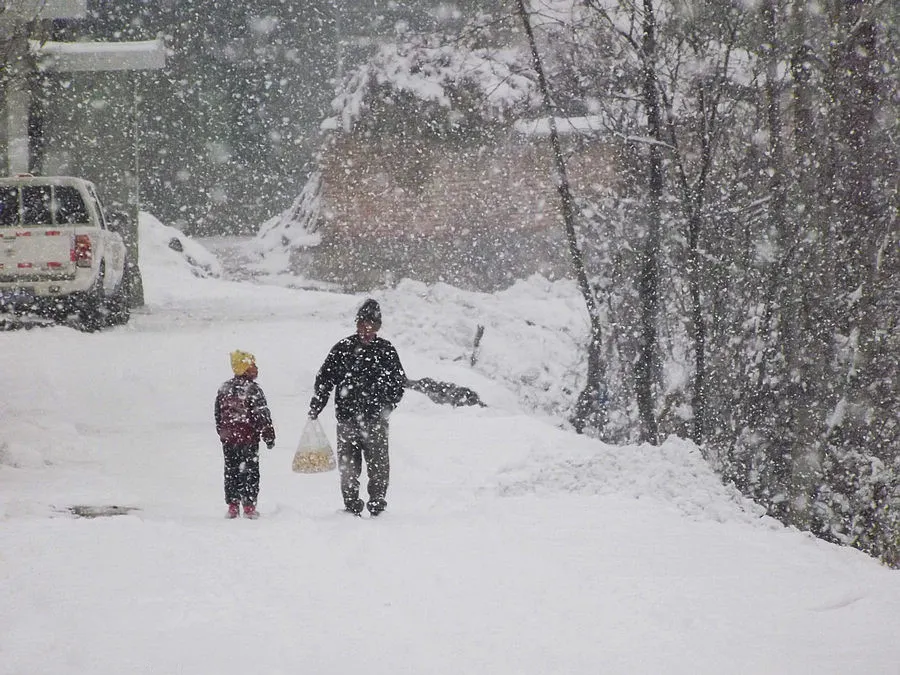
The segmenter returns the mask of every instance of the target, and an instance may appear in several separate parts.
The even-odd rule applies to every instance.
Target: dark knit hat
[[[371,322],[378,328],[381,326],[382,320],[381,310],[379,304],[376,300],[369,298],[361,305],[356,314],[356,322],[365,321]]]

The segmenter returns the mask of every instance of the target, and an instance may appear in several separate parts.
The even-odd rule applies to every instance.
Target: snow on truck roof
[[[82,178],[70,176],[40,176],[29,174],[19,174],[14,176],[0,177],[0,185],[59,185],[82,186],[93,186],[92,182]]]

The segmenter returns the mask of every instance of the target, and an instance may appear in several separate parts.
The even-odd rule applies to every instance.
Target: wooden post
[[[28,78],[33,68],[33,61],[27,33],[27,25],[35,21],[83,17],[86,13],[87,0],[3,0],[0,15],[3,29],[0,34],[6,42],[3,67],[7,72],[7,82],[5,90],[5,119],[7,170],[10,175],[29,172],[31,168],[29,153],[29,110],[31,102],[31,94],[28,88]]]
[[[473,368],[477,362],[481,340],[483,336],[485,327],[478,323],[474,339],[473,348],[470,360],[470,364]]]
[[[6,103],[7,139],[7,168],[10,175],[30,172],[29,159],[28,114],[30,103],[30,96],[25,79],[21,73],[15,72],[11,69],[5,92]]]

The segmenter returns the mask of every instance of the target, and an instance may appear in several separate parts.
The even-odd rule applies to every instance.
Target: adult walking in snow
[[[261,437],[269,449],[274,447],[275,435],[270,412],[263,390],[256,382],[258,371],[255,358],[252,354],[238,350],[231,353],[230,358],[234,377],[220,385],[215,401],[214,413],[216,428],[222,445],[224,457],[224,483],[225,499],[228,506],[227,518],[236,518],[239,514],[239,506],[243,504],[244,517],[255,519],[258,515],[256,509],[260,480],[259,457],[259,442]]]
[[[331,391],[335,389],[335,413],[337,421],[337,449],[342,497],[347,511],[358,516],[365,506],[373,517],[385,510],[390,468],[388,448],[389,416],[403,396],[406,376],[396,350],[390,342],[376,335],[382,324],[381,308],[375,299],[367,299],[356,313],[356,333],[341,340],[332,347],[317,375],[315,382],[315,393],[310,403],[309,417],[315,420],[327,404]],[[359,495],[362,460],[366,462],[368,501],[364,504]]]

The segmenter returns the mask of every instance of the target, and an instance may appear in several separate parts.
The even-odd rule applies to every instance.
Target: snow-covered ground
[[[533,413],[563,395],[584,317],[573,288],[534,279],[501,294],[481,295],[410,283],[377,295],[385,314],[382,335],[395,342],[409,375],[449,380],[477,389],[488,408],[450,408],[409,391],[391,421],[392,476],[387,513],[378,520],[341,515],[337,474],[297,475],[289,467],[303,425],[315,373],[331,344],[349,333],[361,297],[222,279],[207,251],[187,240],[185,250],[204,270],[165,246],[173,232],[145,217],[142,227],[142,263],[147,304],[128,325],[89,335],[62,326],[0,333],[4,396],[0,397],[0,674],[26,675],[168,673],[569,674],[581,673],[714,674],[900,674],[900,575],[853,550],[839,548],[777,525],[720,483],[690,444],[673,438],[659,447],[611,447],[560,429],[550,416]],[[238,348],[255,352],[279,437],[275,449],[262,452],[261,520],[225,521],[221,481],[221,452],[211,420],[217,386],[230,376],[227,353]],[[129,514],[91,519],[72,516],[71,506],[133,506]],[[467,364],[477,324],[488,325],[477,368]],[[321,418],[333,441],[333,413],[330,404]]]

